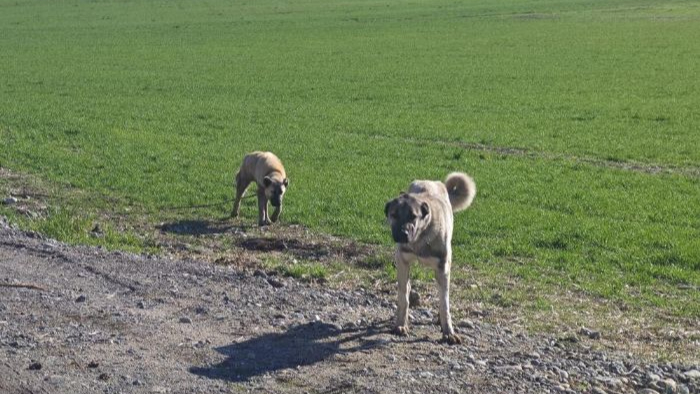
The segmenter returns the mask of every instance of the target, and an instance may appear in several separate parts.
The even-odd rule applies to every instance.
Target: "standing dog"
[[[279,158],[271,152],[260,152],[256,151],[245,156],[238,172],[235,178],[235,185],[236,195],[232,213],[232,217],[238,217],[240,209],[240,204],[247,188],[251,182],[255,181],[258,187],[257,194],[259,210],[259,225],[261,226],[270,224],[277,221],[282,209],[282,202],[283,196],[289,184],[289,180],[286,176],[285,170]],[[268,217],[268,200],[275,209],[271,217]]]
[[[449,293],[451,262],[452,257],[451,244],[453,229],[453,213],[465,209],[471,205],[476,193],[475,183],[468,175],[454,172],[448,175],[444,183],[439,181],[414,181],[409,187],[408,193],[401,193],[400,196],[388,202],[385,207],[385,214],[390,224],[393,238],[397,245],[395,255],[398,283],[398,307],[396,320],[395,333],[401,335],[408,335],[408,313],[410,286],[409,280],[410,264],[416,260],[434,269],[438,286],[440,302],[439,317],[444,342],[455,344],[461,343],[460,337],[455,334],[452,324],[449,303]]]

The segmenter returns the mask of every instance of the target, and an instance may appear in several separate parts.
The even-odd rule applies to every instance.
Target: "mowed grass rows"
[[[474,175],[479,191],[473,208],[456,216],[454,246],[456,267],[474,267],[479,275],[539,284],[543,295],[566,287],[640,306],[660,307],[674,316],[700,317],[700,159],[698,55],[700,48],[700,5],[692,1],[406,1],[73,1],[57,2],[0,0],[0,166],[83,191],[87,198],[65,201],[60,217],[138,207],[154,224],[166,219],[221,218],[229,214],[230,203],[189,211],[163,209],[231,200],[233,175],[246,151],[271,149],[282,158],[292,181],[282,219],[323,232],[388,246],[391,242],[383,217],[383,204],[415,179],[442,179],[449,171],[462,170]],[[241,221],[255,222],[255,201],[246,200]],[[134,246],[136,238],[112,233],[106,242]],[[85,227],[79,225],[54,230],[65,239]]]

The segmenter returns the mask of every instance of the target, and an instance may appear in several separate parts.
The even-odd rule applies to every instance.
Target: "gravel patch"
[[[490,324],[479,317],[459,320],[456,325],[464,340],[462,346],[441,345],[435,306],[421,299],[412,313],[412,331],[408,337],[396,337],[390,333],[394,312],[394,296],[363,289],[341,290],[266,273],[184,259],[173,259],[106,251],[99,248],[69,246],[11,228],[0,219],[0,284],[0,313],[0,393],[222,393],[255,392],[304,393],[465,393],[700,393],[700,365],[654,363],[593,349],[577,337],[598,338],[601,334],[587,329],[562,337],[526,334],[504,324]]]

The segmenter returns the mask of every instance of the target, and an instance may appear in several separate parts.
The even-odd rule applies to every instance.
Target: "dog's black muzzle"
[[[272,198],[271,201],[271,205],[274,207],[280,207],[282,202],[280,198]]]
[[[409,242],[408,235],[405,230],[402,229],[401,226],[393,226],[392,229],[392,236],[395,242],[398,243],[407,243]]]

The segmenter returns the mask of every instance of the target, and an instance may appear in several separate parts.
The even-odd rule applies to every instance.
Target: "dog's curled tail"
[[[448,175],[445,180],[444,183],[448,192],[450,203],[454,212],[464,210],[470,206],[476,194],[476,186],[472,178],[463,173],[457,172],[453,172]]]

